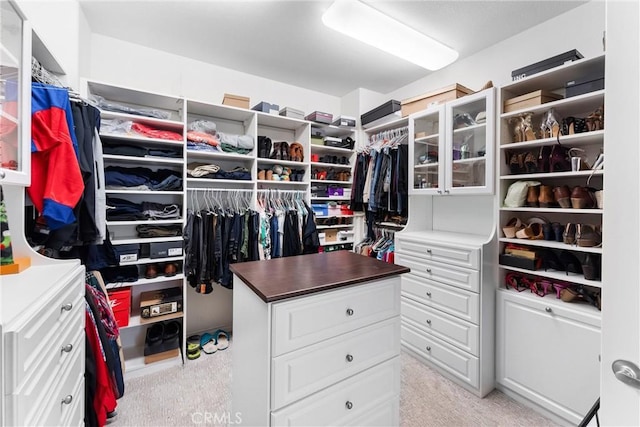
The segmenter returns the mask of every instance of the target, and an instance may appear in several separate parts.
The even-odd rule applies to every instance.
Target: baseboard
[[[565,419],[560,417],[556,414],[515,392],[509,389],[498,383],[496,383],[496,389],[503,393],[508,397],[540,414],[549,419],[555,423],[561,426],[574,426],[573,422],[571,422]]]

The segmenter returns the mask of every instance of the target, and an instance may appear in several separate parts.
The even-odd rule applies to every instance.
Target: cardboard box
[[[250,98],[238,95],[229,94],[225,93],[223,100],[223,105],[226,105],[240,108],[249,109],[250,102]]]
[[[403,100],[401,107],[402,117],[405,117],[413,113],[424,110],[433,104],[438,104],[459,98],[472,93],[472,90],[459,84],[453,84],[419,96]]]
[[[327,229],[324,231],[325,237],[325,242],[337,242],[338,240],[338,230],[336,229]]]
[[[549,102],[564,98],[562,96],[545,90],[539,90],[512,98],[504,101],[504,113],[525,109],[540,105]]]
[[[279,113],[279,105],[266,102],[263,101],[253,107],[252,106],[252,110],[258,111],[266,113],[278,115]]]
[[[140,295],[140,311],[142,319],[148,319],[171,314],[182,312],[183,308],[183,300],[182,289],[174,287],[152,291],[142,292]]]
[[[154,258],[161,258],[179,256],[183,256],[183,241],[170,241],[168,242],[156,242],[150,243],[150,252],[149,257],[153,259]]]
[[[117,324],[119,328],[128,326],[130,317],[131,297],[131,288],[123,288],[116,290],[109,290],[108,294],[110,305],[112,310]]]

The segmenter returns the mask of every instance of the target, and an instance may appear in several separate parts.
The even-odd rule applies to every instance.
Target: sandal
[[[214,333],[214,334],[216,341],[216,348],[221,351],[227,349],[229,346],[229,334],[223,330],[219,329]]]
[[[200,342],[200,346],[203,352],[207,354],[212,354],[216,352],[217,350],[216,342],[215,338],[212,334],[206,333],[201,336]]]
[[[515,238],[518,231],[525,227],[524,226],[519,218],[513,216],[507,223],[503,228],[503,232],[506,238]]]

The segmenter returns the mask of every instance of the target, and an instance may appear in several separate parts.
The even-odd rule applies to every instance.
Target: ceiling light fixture
[[[326,11],[322,17],[323,24],[330,28],[429,70],[437,70],[455,61],[458,57],[458,52],[439,42],[356,0],[336,0]]]

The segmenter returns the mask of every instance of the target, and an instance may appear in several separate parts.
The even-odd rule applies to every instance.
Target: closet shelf
[[[312,200],[329,201],[349,201],[350,199],[350,197],[345,197],[339,196],[341,197],[311,197]]]
[[[165,369],[176,366],[181,366],[182,360],[180,356],[155,362],[151,364],[145,364],[145,358],[143,353],[144,349],[143,345],[133,347],[125,347],[124,349],[126,374],[126,379],[132,378],[132,374],[137,375],[148,374],[157,371],[165,370]],[[135,372],[139,370],[139,374]]]
[[[170,219],[168,220],[142,220],[120,221],[106,221],[106,224],[112,226],[120,226],[141,225],[150,224],[154,225],[171,224],[182,224],[184,219]]]
[[[455,129],[453,130],[453,134],[464,133],[481,129],[486,127],[486,123],[479,123],[481,124],[477,124],[461,128]]]
[[[316,225],[316,229],[320,230],[325,229],[347,229],[352,228],[355,226],[352,224],[348,224],[346,225]]]
[[[532,246],[549,248],[556,249],[562,249],[570,251],[578,252],[602,254],[603,252],[602,247],[582,247],[575,245],[566,244],[562,242],[551,241],[541,240],[535,240],[512,238],[499,238],[500,242],[517,244],[523,246]]]
[[[599,288],[601,287],[601,281],[586,280],[582,274],[570,273],[555,271],[550,271],[538,270],[534,271],[510,266],[500,265],[500,268],[507,270],[514,271],[531,275],[553,279],[559,281],[569,282],[591,286]]]
[[[433,134],[421,137],[414,140],[415,143],[419,143],[428,145],[432,145],[437,146],[438,144],[439,133],[435,133],[437,134]],[[435,142],[430,142],[431,140],[435,140]]]
[[[310,179],[311,183],[320,183],[335,184],[348,185],[352,185],[352,181],[346,181],[330,180],[326,180]]]
[[[316,215],[316,218],[351,218],[355,216],[353,215],[343,215],[337,214],[339,215],[326,215],[320,216]]]
[[[181,191],[163,191],[141,190],[110,190],[109,189],[105,190],[105,194],[130,194],[153,195],[181,195],[184,193]]]
[[[486,161],[486,157],[482,156],[480,157],[474,157],[465,159],[453,160],[453,165],[460,164],[470,164],[478,162],[484,162]]]
[[[177,257],[153,258],[141,258],[135,261],[127,262],[120,262],[119,264],[120,266],[135,265],[141,265],[158,263],[171,262],[177,262],[185,260],[183,256],[179,256]]]
[[[106,119],[119,119],[131,121],[135,123],[140,123],[151,127],[174,131],[175,132],[182,133],[184,128],[184,124],[182,121],[168,120],[155,118],[132,114],[100,110],[101,118]]]
[[[565,117],[565,108],[569,108],[574,111],[589,111],[604,103],[605,89],[591,92],[585,94],[550,102],[511,112],[501,114],[501,119],[506,119],[527,113],[541,114],[553,108],[556,110],[561,117]]]
[[[325,136],[338,137],[345,137],[353,135],[357,130],[355,127],[343,127],[331,125],[323,124],[315,122],[311,122],[312,134],[314,129],[323,129]]]
[[[548,173],[521,174],[515,175],[501,175],[500,178],[502,180],[518,180],[537,179],[565,177],[567,178],[580,177],[587,177],[592,174],[593,170],[587,170],[583,171],[560,172]],[[593,176],[602,176],[604,172],[603,170],[596,170]]]
[[[589,304],[579,303],[565,302],[557,298],[555,291],[542,297],[539,296],[529,291],[528,289],[522,292],[517,292],[516,290],[509,288],[505,288],[503,283],[497,292],[516,293],[521,297],[532,300],[534,302],[539,302],[543,300],[544,304],[552,308],[565,309],[570,308],[573,310],[583,312],[592,315],[601,316],[601,312],[595,307]]]
[[[346,148],[334,147],[322,145],[311,144],[310,146],[311,148],[311,152],[331,152],[347,154],[352,154],[353,150]]]
[[[153,138],[149,138],[141,135],[133,134],[116,134],[101,132],[100,134],[100,138],[105,140],[114,139],[128,142],[134,145],[138,145],[141,143],[145,144],[163,146],[161,145],[177,147],[175,146],[184,147],[184,141],[169,140],[165,139]]]
[[[249,154],[247,155],[229,153],[219,152],[211,152],[205,151],[191,150],[187,148],[186,150],[188,162],[194,159],[206,159],[233,160],[237,160],[245,162],[251,162],[256,159]]]
[[[174,158],[170,158],[151,156],[140,157],[119,155],[115,155],[105,154],[103,156],[104,160],[110,163],[109,161],[113,161],[129,163],[139,163],[162,164],[171,164],[180,165],[184,164],[184,160],[181,158],[178,159]]]
[[[254,181],[250,180],[241,180],[219,179],[195,178],[187,178],[187,185],[192,184],[207,184],[213,188],[217,184],[232,185],[245,186],[249,186],[253,185]],[[193,187],[196,188],[203,188],[201,187]]]
[[[329,242],[321,243],[320,246],[324,247],[329,246],[333,246],[343,244],[352,244],[354,243],[354,239],[347,239],[349,240],[339,241]]]
[[[310,162],[310,165],[316,167],[329,168],[342,169],[346,169],[350,170],[352,166],[350,165],[338,164],[328,163],[314,162]]]
[[[136,237],[122,238],[112,239],[111,242],[114,245],[134,244],[151,243],[159,242],[178,241],[182,241],[184,237],[180,236],[171,236],[169,237],[164,237],[142,238]]]
[[[573,147],[597,144],[602,144],[604,137],[604,130],[600,130],[596,131],[586,132],[569,135],[564,135],[560,136],[560,143]],[[539,139],[531,141],[519,142],[511,142],[500,145],[500,149],[504,150],[521,149],[557,144],[557,138],[546,138],[544,139]]]
[[[303,162],[291,161],[271,159],[261,158],[257,158],[258,164],[266,164],[275,165],[290,166],[293,168],[303,168],[307,165]]]
[[[603,209],[583,209],[561,208],[548,208],[526,207],[501,207],[500,210],[507,212],[529,212],[534,214],[539,213],[559,213],[582,214],[595,214],[599,215],[603,214]]]
[[[139,315],[139,308],[136,310],[132,310],[132,313],[129,319],[129,324],[121,329],[127,329],[150,325],[154,323],[175,319],[181,319],[184,315],[182,311],[180,312],[168,314],[148,319],[144,319]]]
[[[106,289],[115,289],[125,287],[145,285],[149,284],[166,282],[180,280],[184,279],[184,274],[180,273],[170,277],[163,276],[159,276],[153,279],[141,278],[136,281],[132,282],[122,282],[110,283],[106,285]],[[121,264],[124,265],[130,265],[128,264]]]
[[[299,186],[308,185],[308,182],[304,181],[285,181],[265,180],[258,180],[257,182],[260,184],[273,185],[278,186],[276,185],[280,185]]]

